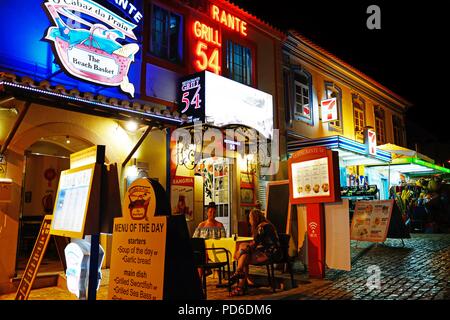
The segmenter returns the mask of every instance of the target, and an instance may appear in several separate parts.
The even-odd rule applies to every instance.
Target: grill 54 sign
[[[127,93],[133,97],[135,90],[134,85],[128,81],[128,73],[130,65],[134,60],[134,56],[140,50],[137,43],[120,44],[117,39],[126,39],[137,40],[133,30],[137,25],[128,21],[106,8],[91,0],[46,0],[45,6],[53,21],[54,25],[48,29],[45,39],[53,42],[56,53],[64,69],[73,76],[81,79],[108,86],[120,86],[121,90]],[[127,9],[128,14],[132,13],[133,20],[138,22],[142,16],[134,6]],[[74,22],[77,27],[69,26]],[[116,1],[118,5],[124,1]]]
[[[207,70],[221,75],[221,60],[222,36],[221,29],[199,20],[194,20],[192,27],[192,34],[194,39],[194,66],[197,71]],[[247,37],[247,23],[237,17],[215,5],[210,5],[210,16],[214,21],[230,30],[237,32],[240,36]]]

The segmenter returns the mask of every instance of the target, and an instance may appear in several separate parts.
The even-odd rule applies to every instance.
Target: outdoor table
[[[235,240],[232,236],[228,238],[210,239],[206,239],[205,242],[207,248],[225,248],[231,253],[230,262],[234,261],[234,255],[238,245],[242,242],[248,242],[253,241],[253,237],[239,237]],[[226,262],[226,256],[225,252],[218,250],[220,251],[208,251],[208,257],[214,262]]]

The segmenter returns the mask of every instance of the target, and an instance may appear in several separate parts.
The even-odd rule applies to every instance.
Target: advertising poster
[[[357,201],[356,203],[351,226],[351,239],[353,240],[375,242],[382,242],[386,240],[388,230],[394,204],[394,200],[379,200],[375,201]]]
[[[171,202],[172,214],[185,215],[186,221],[191,221],[193,218],[194,192],[194,177],[189,177],[177,176],[172,179],[171,194]]]
[[[119,300],[162,300],[163,294],[167,224],[167,217],[161,216],[155,216],[156,206],[156,194],[148,179],[137,179],[132,183],[125,196],[122,208],[124,217],[114,219],[114,224],[112,248],[108,299]]]
[[[328,196],[331,194],[329,188],[330,184],[328,170],[328,158],[322,158],[306,161],[294,163],[292,165],[292,178],[294,198]]]

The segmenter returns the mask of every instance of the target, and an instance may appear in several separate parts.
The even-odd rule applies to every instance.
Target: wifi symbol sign
[[[308,224],[310,229],[312,233],[315,233],[315,231],[318,225],[316,222],[311,222]]]

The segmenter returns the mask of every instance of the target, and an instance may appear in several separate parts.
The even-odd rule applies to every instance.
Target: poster
[[[328,160],[327,156],[322,158],[294,163],[292,165],[292,169],[293,197],[296,198],[315,197],[330,196],[330,182],[328,170]]]
[[[187,177],[177,176],[172,179],[171,192],[171,202],[172,214],[180,214],[185,215],[186,220],[189,221],[193,220],[194,196],[194,177]]]
[[[51,234],[63,236],[69,236],[81,238],[83,235],[84,225],[86,218],[94,172],[94,165],[88,165],[79,168],[62,171],[60,179],[55,203],[53,220],[51,228]]]
[[[353,240],[375,242],[382,242],[386,240],[388,230],[394,204],[394,200],[377,200],[373,201],[357,201],[355,205],[355,210],[353,216],[351,227],[351,239]]]
[[[167,217],[161,216],[155,216],[156,206],[156,193],[148,179],[142,178],[134,181],[126,193],[122,207],[123,217],[114,219],[114,225],[111,258],[109,289],[108,299],[119,300],[162,300],[163,294],[167,224]]]

